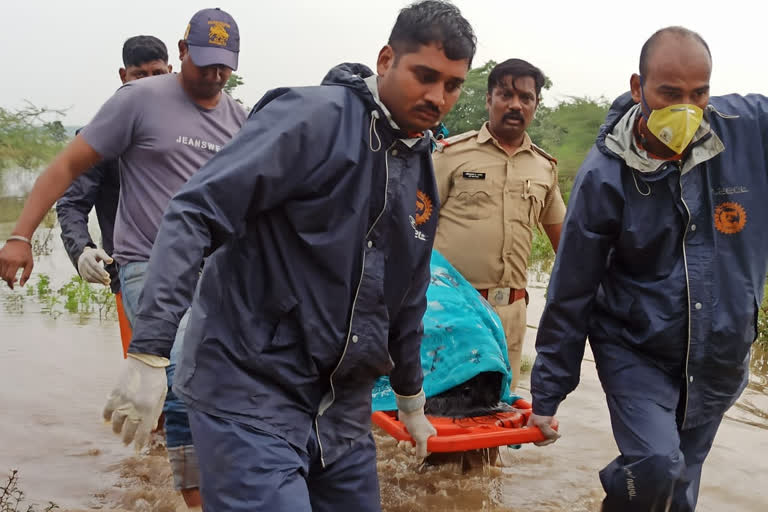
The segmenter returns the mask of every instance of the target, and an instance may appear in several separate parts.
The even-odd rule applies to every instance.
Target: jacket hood
[[[390,112],[380,99],[377,87],[377,78],[370,68],[362,64],[354,63],[342,63],[331,69],[324,77],[321,85],[334,85],[348,87],[361,97],[372,112],[372,132],[377,119],[387,120],[384,124],[389,125],[393,136],[412,148],[421,140],[431,136],[431,132],[426,136],[409,134],[402,130],[393,119]]]
[[[320,85],[328,85],[343,86],[349,88],[358,96],[362,99],[369,111],[377,110],[378,106],[376,101],[365,82],[366,78],[373,76],[373,72],[365,65],[353,63],[343,63],[334,67],[326,74]],[[258,111],[275,99],[286,93],[291,88],[287,87],[280,87],[268,91],[260,101],[255,105],[251,111],[251,115]],[[378,116],[383,117],[382,113]]]
[[[365,65],[357,63],[343,63],[334,67],[326,74],[321,83],[323,85],[332,85],[343,86],[351,89],[363,99],[365,103],[373,107],[378,106],[365,81],[365,79],[374,75],[373,71]]]
[[[362,85],[362,80],[373,75],[373,71],[368,67],[359,63],[342,63],[329,70],[322,80],[321,85],[342,85],[358,89],[362,92],[368,89]]]
[[[646,151],[637,145],[634,134],[634,127],[637,117],[641,115],[640,105],[635,103],[630,92],[626,92],[614,100],[604,123],[601,127],[596,143],[598,150],[610,157],[622,160],[630,167],[644,174],[649,175],[663,168],[668,168],[667,161],[651,157]],[[693,138],[688,155],[683,162],[681,172],[685,173],[700,163],[710,159],[725,149],[724,145],[717,135],[712,131],[708,118],[709,113],[714,108],[709,105],[705,111],[705,116]]]
[[[609,111],[603,124],[600,129],[596,144],[601,151],[605,153],[609,151],[605,146],[605,140],[609,134],[611,134],[627,112],[629,112],[635,104],[630,92],[626,92],[615,99],[611,105]]]

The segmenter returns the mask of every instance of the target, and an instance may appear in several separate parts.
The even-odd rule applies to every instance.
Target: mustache
[[[523,122],[524,122],[524,118],[520,112],[516,111],[512,111],[507,113],[503,116],[503,120],[517,120]]]
[[[428,112],[436,115],[440,115],[440,111],[438,107],[435,105],[431,103],[426,103],[416,107],[415,110]]]

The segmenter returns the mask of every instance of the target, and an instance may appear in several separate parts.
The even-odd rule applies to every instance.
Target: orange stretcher
[[[498,413],[490,416],[473,417],[459,419],[443,417],[426,416],[437,431],[437,436],[429,438],[427,448],[429,452],[436,453],[457,452],[542,441],[546,439],[538,427],[525,427],[532,412],[531,403],[519,398],[513,405],[515,411]],[[397,440],[414,442],[403,424],[397,420],[395,411],[379,411],[372,414],[372,421]],[[558,428],[555,423],[554,428]]]
[[[125,313],[121,292],[118,291],[115,296],[118,320],[121,337],[122,348],[124,359],[127,358],[127,353],[132,337],[132,333],[130,324]]]

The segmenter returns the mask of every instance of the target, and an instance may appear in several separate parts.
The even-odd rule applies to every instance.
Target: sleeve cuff
[[[413,412],[421,409],[425,406],[426,398],[424,391],[421,389],[418,394],[410,396],[404,396],[396,394],[396,401],[398,410],[407,413]]]
[[[555,416],[562,398],[558,397],[537,396],[537,394],[533,392],[533,413],[539,416]]]
[[[149,354],[169,358],[171,349],[178,329],[178,325],[163,319],[149,317],[138,315],[136,318],[136,328],[133,332],[133,336],[128,353],[136,354]]]
[[[131,357],[140,361],[150,366],[157,368],[164,368],[169,366],[170,362],[168,358],[150,354],[145,354],[129,353],[126,357]]]

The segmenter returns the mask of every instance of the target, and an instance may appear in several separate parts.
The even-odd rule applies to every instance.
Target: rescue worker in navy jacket
[[[554,441],[557,435],[548,428],[560,402],[576,387],[587,336],[606,396],[619,456],[599,473],[605,492],[603,511],[693,511],[697,502],[702,466],[725,412],[735,402],[748,381],[750,348],[756,336],[756,320],[768,264],[768,239],[764,232],[768,219],[768,98],[759,95],[710,97],[711,54],[702,36],[681,27],[669,27],[654,34],[641,50],[640,73],[631,76],[631,93],[616,99],[596,143],[580,169],[572,193],[536,343],[538,355],[532,373],[533,423],[544,428]]]
[[[158,416],[165,387],[165,367],[180,318],[191,304],[188,327],[173,388],[186,402],[201,471],[201,489],[206,511],[381,510],[374,444],[370,429],[371,391],[377,377],[387,373],[396,392],[400,417],[416,441],[419,455],[426,456],[426,439],[436,432],[424,416],[420,343],[430,273],[429,262],[437,223],[438,196],[432,167],[430,131],[456,102],[476,48],[472,28],[451,3],[429,0],[403,8],[377,62],[378,77],[363,65],[342,64],[330,72],[321,86],[272,90],[255,106],[241,132],[186,183],[169,204],[153,249],[128,359],[104,412],[116,431],[141,445]],[[207,258],[196,290],[202,258]]]

